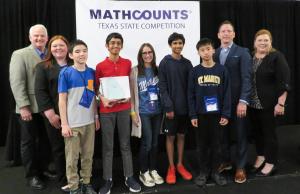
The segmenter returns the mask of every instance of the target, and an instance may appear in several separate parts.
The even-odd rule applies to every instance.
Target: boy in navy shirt
[[[166,147],[169,164],[166,180],[168,184],[176,184],[176,170],[181,175],[184,180],[192,180],[192,174],[183,166],[183,157],[185,138],[185,134],[188,130],[190,126],[190,123],[188,115],[187,86],[189,72],[193,67],[190,61],[181,54],[185,43],[185,39],[183,35],[175,32],[168,37],[168,43],[172,51],[172,54],[166,55],[159,64],[159,86],[161,97],[161,101],[165,117],[165,128],[164,130],[166,134]],[[174,162],[174,148],[175,136],[177,139],[177,153],[178,155],[176,168]]]
[[[229,78],[226,68],[214,62],[213,59],[214,50],[212,41],[207,38],[203,38],[197,43],[196,47],[202,60],[202,63],[194,67],[189,74],[188,89],[189,117],[190,116],[192,125],[197,128],[196,135],[197,140],[200,172],[194,181],[199,186],[205,185],[209,174],[218,185],[223,185],[227,184],[226,179],[217,171],[221,161],[221,141],[223,126],[227,125],[231,110],[231,100]]]

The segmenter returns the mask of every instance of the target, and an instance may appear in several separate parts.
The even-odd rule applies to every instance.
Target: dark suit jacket
[[[239,100],[243,100],[247,102],[249,102],[250,95],[252,87],[251,81],[252,69],[252,60],[247,48],[244,48],[237,45],[233,43],[233,44],[229,52],[224,65],[227,69],[228,70],[231,81],[231,86],[232,108],[232,112],[236,112],[235,108],[239,101]],[[215,53],[214,58],[215,62],[219,63],[220,62],[219,57],[221,49],[222,48],[218,48]]]
[[[277,103],[279,95],[280,96],[286,91],[290,91],[290,72],[289,67],[285,58],[279,51],[275,51],[270,53],[264,57],[262,62],[255,73],[256,77],[256,81],[257,93],[261,103],[264,109],[273,108]]]

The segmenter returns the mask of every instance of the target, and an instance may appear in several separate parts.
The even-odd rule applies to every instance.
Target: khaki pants
[[[89,184],[91,175],[93,158],[94,148],[95,127],[95,123],[93,123],[88,125],[76,128],[72,128],[73,137],[64,138],[65,144],[66,168],[66,174],[68,182],[71,190],[77,189],[79,184],[79,177],[77,168],[78,164],[79,154],[81,159],[81,165],[80,176],[82,179],[84,184]]]

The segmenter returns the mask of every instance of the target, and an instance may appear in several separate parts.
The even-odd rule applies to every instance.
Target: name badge
[[[83,92],[82,96],[79,103],[80,105],[86,108],[89,108],[92,102],[95,95],[96,94],[92,91],[86,88],[85,88]]]
[[[149,95],[150,101],[154,101],[158,100],[157,87],[152,85],[149,85],[147,88],[147,90]]]
[[[218,105],[218,100],[216,96],[205,96],[204,98],[204,102],[206,110],[206,112],[214,112],[219,110]]]

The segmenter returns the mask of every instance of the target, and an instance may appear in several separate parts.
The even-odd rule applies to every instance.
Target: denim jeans
[[[142,137],[140,147],[139,159],[140,161],[140,171],[143,173],[147,171],[148,170],[155,170],[156,168],[157,156],[157,150],[158,138],[160,131],[160,127],[162,119],[162,115],[160,114],[140,114],[142,130]]]

